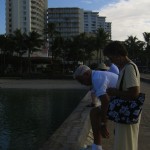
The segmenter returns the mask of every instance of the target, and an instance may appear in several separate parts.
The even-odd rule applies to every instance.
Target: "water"
[[[0,150],[37,150],[48,138],[61,124],[65,120],[78,104],[83,97],[87,91],[83,90],[72,90],[67,89],[63,90],[47,90],[15,89],[0,89]]]

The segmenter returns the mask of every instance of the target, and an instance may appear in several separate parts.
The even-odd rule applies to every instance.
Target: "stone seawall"
[[[88,135],[91,128],[89,115],[90,111],[91,108],[86,107],[87,103],[88,105],[90,101],[90,92],[88,92],[77,107],[71,114],[64,122],[56,131],[48,140],[40,150],[79,150],[84,144],[86,140]]]

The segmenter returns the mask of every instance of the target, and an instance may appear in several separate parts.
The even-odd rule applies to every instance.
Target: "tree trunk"
[[[30,50],[28,50],[28,73],[31,73],[31,63],[30,54]]]

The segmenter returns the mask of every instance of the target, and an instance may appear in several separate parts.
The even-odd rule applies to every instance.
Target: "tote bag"
[[[107,113],[108,119],[118,123],[130,124],[134,124],[138,122],[140,113],[141,113],[142,109],[145,99],[145,95],[144,93],[140,93],[138,97],[136,99],[132,100],[125,100],[118,97],[112,97],[109,103],[108,109]],[[125,73],[124,71],[120,84],[120,88],[118,89],[122,89],[123,82],[124,74]],[[137,76],[137,72],[135,67],[134,64],[131,63],[129,64],[133,65],[136,72],[136,74]]]

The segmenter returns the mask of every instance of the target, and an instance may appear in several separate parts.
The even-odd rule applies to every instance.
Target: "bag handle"
[[[119,87],[119,90],[122,91],[123,81],[124,76],[125,72],[125,70],[124,70],[121,80]]]
[[[121,80],[119,87],[119,91],[120,89],[122,92],[123,80],[125,72],[125,70],[124,70]],[[137,71],[135,65],[133,63],[129,62],[128,64],[129,66],[129,64],[133,66],[136,73],[136,77],[137,75]]]

